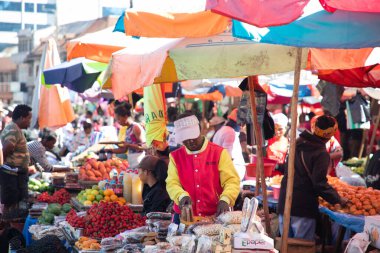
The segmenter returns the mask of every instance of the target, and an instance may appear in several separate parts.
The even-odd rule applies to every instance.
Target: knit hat
[[[313,134],[321,138],[325,139],[329,139],[334,135],[338,128],[338,125],[336,119],[330,116],[320,115],[322,116],[317,116],[312,118],[311,123],[311,129]],[[328,127],[324,126],[329,123],[333,126]]]

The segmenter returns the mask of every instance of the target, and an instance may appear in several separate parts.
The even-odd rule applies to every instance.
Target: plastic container
[[[129,171],[125,173],[123,179],[123,196],[125,200],[126,198],[127,203],[132,203],[132,176],[131,171]]]
[[[132,204],[143,204],[142,195],[142,183],[137,173],[137,172],[133,175],[132,180]]]
[[[272,185],[271,188],[272,186],[273,194],[273,198],[277,200],[279,199],[280,192],[281,186],[279,185]]]
[[[272,173],[275,168],[277,164],[277,161],[271,159],[265,158],[263,158],[264,166],[264,173],[265,177],[271,177]],[[256,177],[256,159],[252,159],[252,161],[251,163],[246,165],[246,176],[249,177]]]

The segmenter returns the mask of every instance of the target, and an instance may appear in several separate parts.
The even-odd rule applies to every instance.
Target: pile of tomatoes
[[[84,228],[84,235],[93,238],[101,238],[112,237],[122,232],[139,227],[144,226],[146,218],[134,213],[128,206],[121,206],[114,202],[102,202],[98,204],[94,204],[87,212],[86,216],[80,217],[71,213],[68,214],[66,219],[72,227]]]
[[[58,203],[62,205],[66,203],[70,203],[70,198],[71,198],[70,194],[67,190],[63,189],[61,189],[57,191],[52,195],[48,195],[50,194],[48,192],[44,192],[39,195],[38,195],[37,199],[39,202],[54,203]]]

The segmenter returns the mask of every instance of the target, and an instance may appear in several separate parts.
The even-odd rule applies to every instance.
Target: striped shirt
[[[46,154],[45,155],[46,150],[44,146],[38,141],[30,141],[32,142],[28,142],[27,145],[31,158],[33,159],[35,163],[39,163],[40,166],[46,171],[52,171],[53,167],[53,165],[51,165],[47,159]]]

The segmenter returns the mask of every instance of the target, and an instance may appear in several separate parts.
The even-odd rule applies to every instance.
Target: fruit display
[[[120,174],[121,171],[126,171],[129,166],[128,161],[119,159],[117,158],[113,158],[111,159],[106,160],[108,161],[101,162],[94,159],[90,159],[80,168],[79,173],[79,180],[88,181],[100,181],[106,179],[110,179],[110,173],[112,169],[114,169]]]
[[[42,179],[38,179],[30,178],[28,184],[28,189],[32,191],[39,192],[45,192],[43,191],[53,192],[54,188],[50,186],[49,187],[49,183]]]
[[[57,216],[65,216],[69,213],[72,208],[70,204],[67,204],[61,205],[57,203],[53,203],[48,205],[47,209],[44,210],[41,215],[38,219],[39,223],[45,225],[53,224],[54,222],[54,217]]]
[[[101,238],[112,237],[124,231],[140,227],[145,225],[145,217],[142,217],[138,214],[134,214],[132,210],[126,205],[122,206],[114,202],[100,202],[99,204],[95,204],[87,211],[85,216],[81,217],[76,214],[73,210],[69,212],[66,218],[67,222],[72,226],[78,228],[83,228],[84,237],[85,236],[92,238]]]
[[[63,189],[61,189],[57,191],[52,195],[51,196],[48,192],[44,192],[39,195],[38,195],[37,199],[39,202],[54,203],[58,203],[62,205],[70,202],[70,194],[67,190]]]
[[[82,237],[78,238],[80,239],[75,243],[75,246],[80,250],[99,250],[101,249],[101,245],[99,244],[97,240],[82,236]]]
[[[380,190],[374,190],[372,187],[366,188],[362,186],[352,186],[347,184],[343,182],[339,179],[334,177],[328,177],[328,183],[338,192],[341,197],[345,197],[349,200],[348,204],[344,207],[342,207],[338,204],[334,205],[329,204],[324,200],[320,199],[320,204],[330,209],[330,210],[355,215],[361,215],[368,216],[380,214]]]
[[[122,197],[118,197],[114,192],[112,189],[100,190],[99,190],[98,186],[94,186],[90,189],[87,189],[80,192],[77,197],[77,200],[85,206],[90,206],[96,203],[97,204],[102,201],[107,202],[116,202],[121,205],[122,205],[126,204],[126,200]]]

